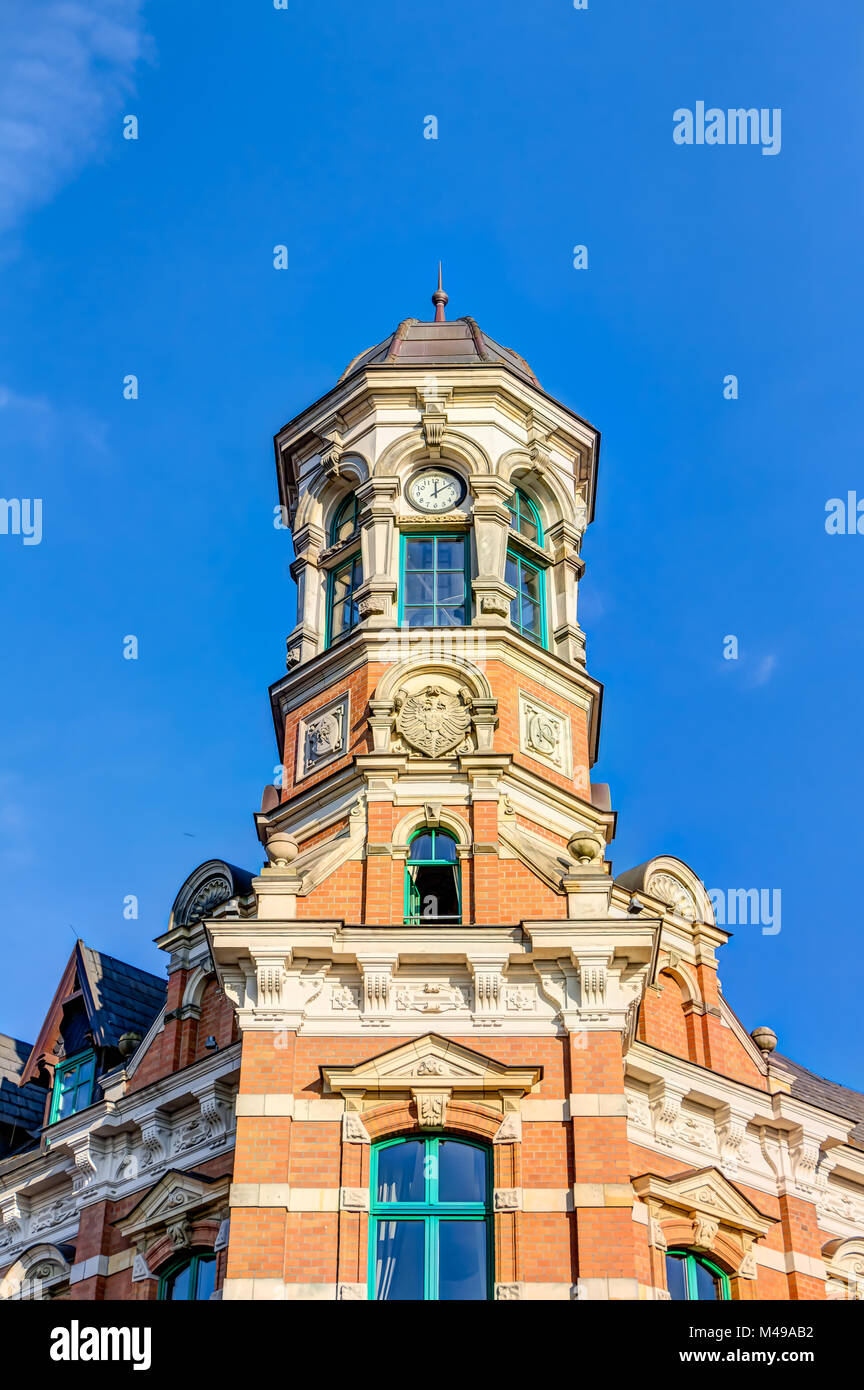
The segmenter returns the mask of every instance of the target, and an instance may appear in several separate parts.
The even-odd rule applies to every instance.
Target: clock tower
[[[599,442],[596,429],[546,392],[529,364],[467,317],[448,321],[439,277],[434,321],[409,320],[350,362],[332,389],[277,431],[275,449],[280,502],[294,541],[298,615],[287,639],[287,671],[270,690],[282,775],[265,791],[256,826],[268,860],[254,880],[255,916],[209,923],[214,960],[243,1037],[226,1298],[328,1299],[659,1298],[667,1296],[650,1183],[642,1202],[633,1183],[648,1167],[629,1145],[625,1074],[657,985],[662,932],[701,1003],[680,1025],[695,1050],[751,1086],[767,1085],[755,1045],[733,1056],[718,991],[714,947],[724,940],[697,875],[668,855],[613,879],[607,851],[616,828],[607,788],[590,781],[599,738],[601,687],[589,672],[578,612],[582,539],[593,514]],[[632,1085],[645,1087],[647,1114],[663,1103],[666,1081],[640,1062]],[[743,1259],[759,1220],[746,1214],[729,1247]]]

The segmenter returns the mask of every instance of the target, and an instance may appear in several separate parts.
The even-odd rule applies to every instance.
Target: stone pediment
[[[454,1092],[463,1091],[516,1098],[531,1090],[542,1077],[542,1067],[511,1067],[435,1034],[429,1034],[353,1066],[324,1066],[320,1069],[328,1092],[355,1096],[393,1092],[410,1092],[427,1089]]]
[[[229,1183],[228,1177],[216,1180],[192,1173],[170,1170],[153,1186],[130,1212],[117,1225],[127,1239],[133,1240],[142,1234],[154,1231],[158,1226],[178,1221],[221,1198],[227,1198]]]
[[[689,1217],[699,1216],[728,1226],[757,1238],[764,1236],[775,1223],[775,1218],[765,1217],[716,1167],[685,1171],[671,1179],[650,1173],[641,1175],[631,1182],[635,1193],[651,1207],[680,1211]]]

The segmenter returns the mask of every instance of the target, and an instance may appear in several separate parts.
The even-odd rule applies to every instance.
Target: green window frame
[[[330,532],[330,544],[334,545],[348,540],[357,530],[359,523],[359,504],[356,492],[351,492],[339,505],[332,521]]]
[[[159,1301],[207,1301],[215,1289],[216,1255],[213,1251],[204,1250],[180,1257],[169,1265],[161,1276],[159,1281],[158,1296]],[[188,1276],[185,1280],[179,1277],[188,1272]]]
[[[516,596],[511,603],[510,617],[511,625],[524,637],[545,649],[547,645],[546,636],[546,599],[545,594],[546,582],[545,569],[533,563],[514,550],[508,550],[505,573],[506,582],[516,590]]]
[[[716,1300],[729,1300],[731,1296],[728,1275],[709,1259],[682,1248],[668,1250],[666,1256],[667,1288],[669,1288],[669,1268],[671,1259],[682,1266],[683,1281],[683,1299],[691,1301],[709,1301],[706,1295],[704,1278],[700,1279],[700,1270],[707,1272],[713,1283]],[[670,1287],[670,1294],[675,1298]]]
[[[520,535],[540,546],[544,544],[542,523],[537,506],[517,487],[513,494],[506,504],[511,514],[510,526]]]
[[[408,857],[405,862],[405,901],[404,918],[406,926],[417,927],[422,922],[449,922],[458,923],[462,921],[462,877],[459,867],[459,857],[456,852],[457,840],[448,830],[430,830],[422,829],[414,832],[408,843]],[[436,873],[445,875],[444,890],[450,889],[450,873],[456,889],[456,912],[439,915],[423,911],[425,901],[433,882],[423,883],[423,877],[432,878]],[[432,875],[421,876],[422,869],[432,869]]]
[[[331,570],[328,576],[326,638],[325,645],[328,646],[354,629],[359,621],[359,611],[355,595],[362,582],[362,559],[359,551]]]
[[[74,1055],[57,1066],[53,1084],[49,1123],[54,1123],[86,1108],[91,1104],[95,1082],[96,1056],[92,1049]]]
[[[379,1261],[379,1247],[389,1237],[396,1252],[399,1244],[393,1239],[396,1225],[407,1222],[423,1230],[416,1232],[413,1251],[418,1265],[413,1274],[418,1296],[424,1301],[461,1301],[446,1292],[441,1296],[442,1263],[453,1273],[452,1248],[447,1252],[452,1223],[472,1223],[483,1228],[478,1234],[482,1243],[481,1267],[477,1269],[475,1289],[483,1289],[479,1296],[469,1296],[470,1301],[485,1301],[492,1298],[494,1287],[494,1270],[492,1194],[493,1184],[492,1152],[489,1146],[446,1134],[431,1136],[401,1136],[379,1142],[372,1147],[368,1268],[368,1298],[388,1302],[388,1288],[393,1288],[393,1262]],[[405,1144],[422,1144],[422,1201],[383,1200],[379,1195],[379,1172],[382,1156],[388,1149]],[[439,1182],[440,1148],[443,1143],[470,1150],[478,1155],[477,1164],[483,1175],[483,1194],[480,1200],[452,1201],[442,1200]],[[470,1253],[477,1260],[477,1247]]]
[[[470,624],[469,579],[469,539],[466,533],[402,533],[401,540],[399,602],[399,623],[412,627],[443,627],[466,626]]]

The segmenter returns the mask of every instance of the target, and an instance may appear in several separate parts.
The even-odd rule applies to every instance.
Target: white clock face
[[[408,488],[409,497],[415,506],[427,512],[444,512],[458,505],[464,495],[464,488],[461,482],[455,475],[443,470],[431,469],[423,472],[412,479]]]

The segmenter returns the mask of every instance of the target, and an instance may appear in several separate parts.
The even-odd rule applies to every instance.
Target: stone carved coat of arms
[[[413,695],[401,690],[396,698],[396,728],[406,742],[428,756],[437,757],[455,750],[462,752],[469,751],[472,747],[469,736],[472,720],[470,705],[470,697],[464,689],[452,694],[439,686],[430,685]]]

